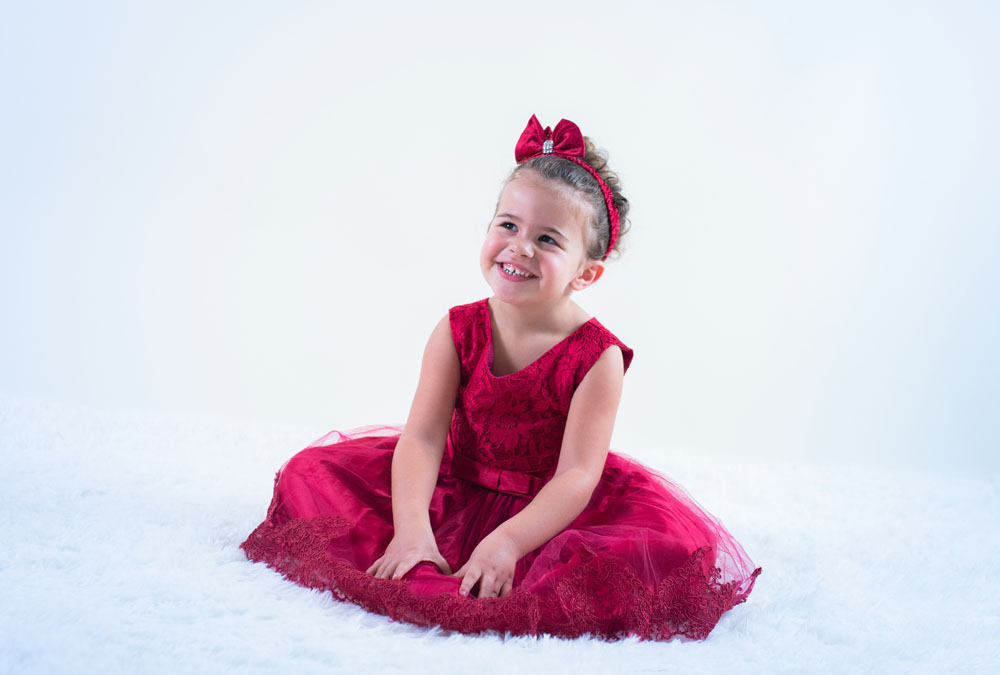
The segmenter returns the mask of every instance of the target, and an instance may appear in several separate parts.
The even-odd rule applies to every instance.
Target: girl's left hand
[[[463,578],[459,593],[464,596],[469,594],[474,585],[479,581],[480,587],[478,598],[507,596],[511,590],[516,564],[519,558],[514,542],[510,538],[495,530],[477,545],[468,561],[452,575]]]

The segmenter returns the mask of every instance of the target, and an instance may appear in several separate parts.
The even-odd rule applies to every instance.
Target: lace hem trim
[[[720,570],[715,566],[706,574],[704,560],[712,549],[706,546],[697,550],[654,590],[639,579],[627,562],[584,545],[579,552],[579,563],[553,585],[552,593],[538,593],[516,588],[504,598],[472,598],[449,593],[427,596],[412,593],[409,580],[378,579],[352,566],[347,560],[328,557],[329,542],[348,534],[352,525],[343,518],[294,519],[278,526],[266,520],[240,546],[251,560],[265,563],[290,580],[307,587],[331,591],[333,596],[394,620],[470,634],[492,632],[537,636],[544,633],[568,639],[587,635],[613,641],[633,635],[641,639],[667,640],[677,636],[704,640],[727,610],[745,601],[762,569],[758,567],[743,581],[720,582]]]

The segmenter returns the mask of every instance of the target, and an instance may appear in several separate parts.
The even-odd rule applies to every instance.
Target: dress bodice
[[[449,452],[464,455],[486,466],[547,477],[555,471],[572,396],[588,371],[609,346],[618,345],[622,351],[626,373],[634,352],[593,317],[526,367],[508,375],[496,376],[492,373],[493,353],[492,329],[487,298],[479,301],[450,308],[449,317],[453,340],[460,360],[461,378],[448,438]]]

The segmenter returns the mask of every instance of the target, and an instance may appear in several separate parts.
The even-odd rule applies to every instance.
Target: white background
[[[478,269],[478,249],[519,134],[532,112],[547,126],[566,116],[608,150],[634,208],[624,257],[576,300],[635,350],[613,444],[671,471],[670,458],[684,451],[708,458],[873,464],[962,473],[1000,470],[998,254],[997,11],[991,3],[859,2],[288,3],[242,2],[98,3],[6,2],[0,8],[0,390],[12,395],[134,411],[178,411],[330,429],[405,420],[428,333],[449,307],[488,295]]]
[[[995,514],[1000,511],[998,239],[998,9],[986,2],[528,3],[0,2],[0,673],[548,672],[987,673],[998,663],[1000,550]],[[624,256],[576,300],[634,349],[613,445],[676,479],[732,532],[763,571],[748,601],[726,613],[705,642],[616,642],[453,635],[391,622],[249,563],[239,545],[265,515],[275,471],[289,456],[329,430],[405,420],[427,334],[449,307],[487,296],[477,253],[517,138],[532,112],[549,126],[566,116],[608,150],[634,208]]]

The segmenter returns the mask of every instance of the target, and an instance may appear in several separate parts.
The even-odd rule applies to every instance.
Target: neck
[[[515,305],[502,301],[494,295],[488,299],[488,304],[495,319],[516,333],[539,332],[564,332],[569,325],[579,323],[580,315],[586,313],[568,297],[555,303],[524,305]]]

